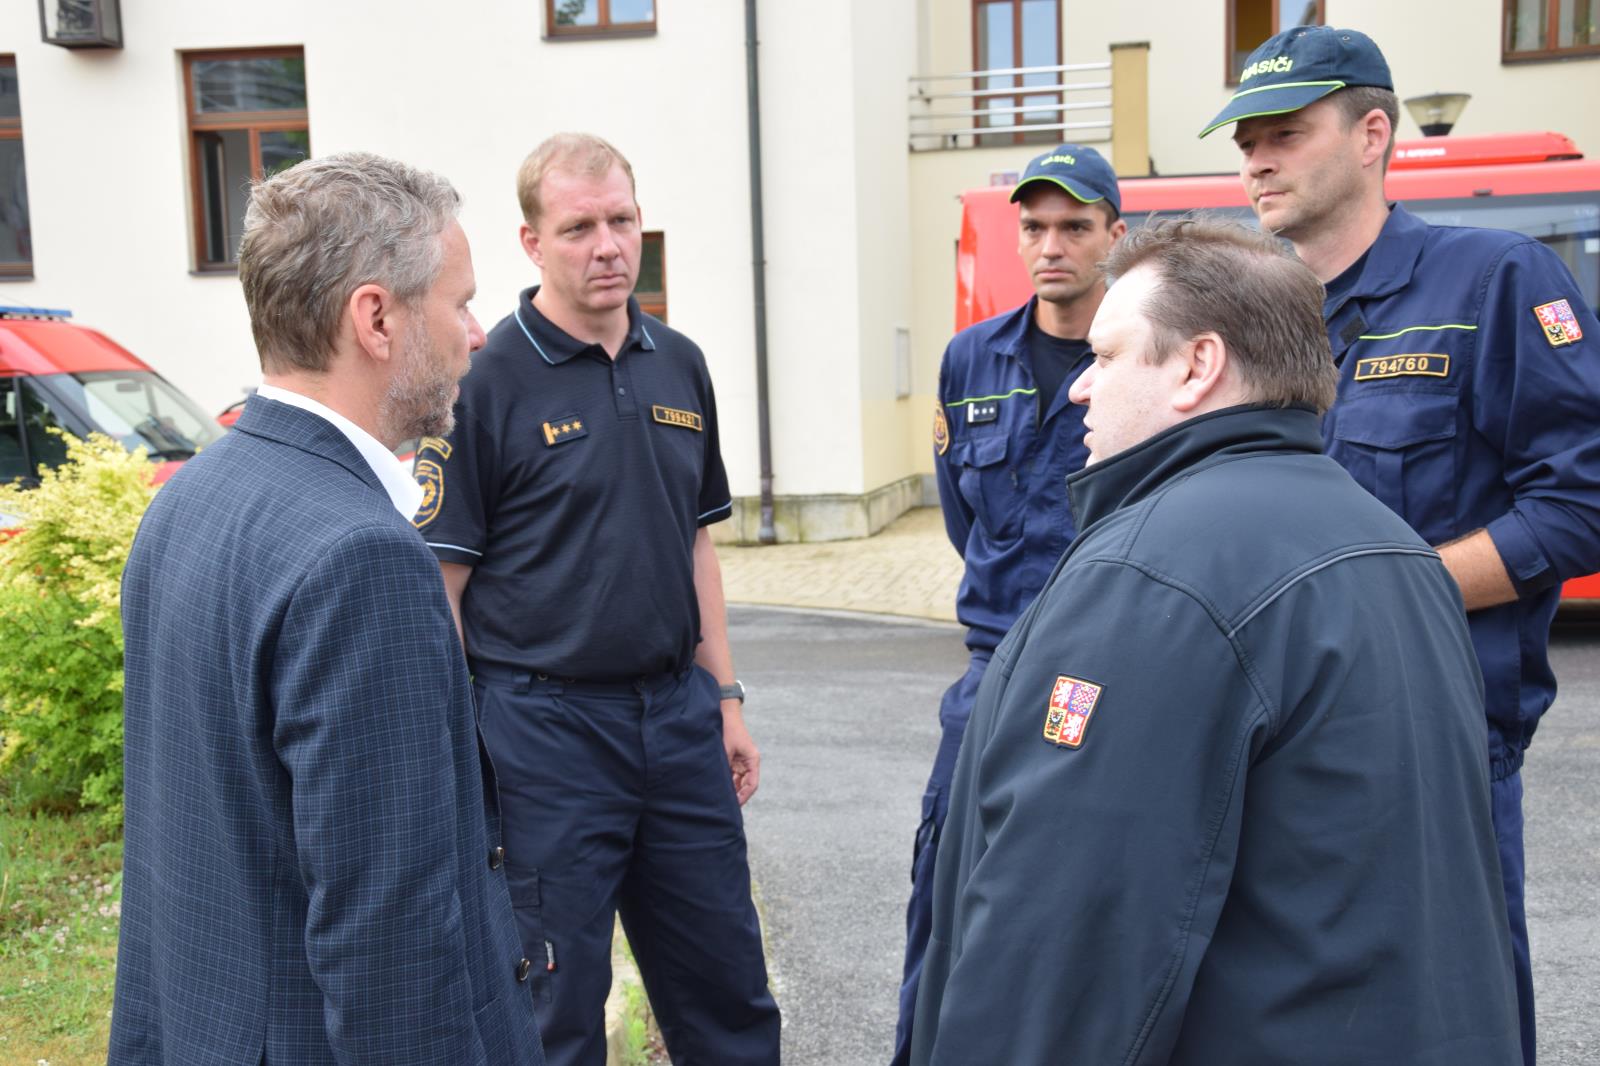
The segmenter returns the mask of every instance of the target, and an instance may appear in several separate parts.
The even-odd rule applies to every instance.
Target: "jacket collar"
[[[534,286],[522,291],[514,315],[520,330],[538,354],[551,366],[563,364],[580,354],[592,350],[601,351],[598,345],[581,342],[554,324],[536,308],[532,301],[541,286]],[[618,355],[634,346],[647,351],[655,350],[656,344],[647,327],[636,299],[630,295],[628,302],[629,329]]]
[[[1340,312],[1352,299],[1385,297],[1399,291],[1409,284],[1426,240],[1429,225],[1397,203],[1391,205],[1390,213],[1376,240],[1366,253],[1367,260],[1358,280],[1344,303],[1327,310],[1330,326],[1341,317]]]
[[[1066,477],[1066,483],[1076,528],[1081,531],[1121,509],[1138,503],[1178,478],[1239,455],[1266,452],[1319,454],[1324,450],[1318,415],[1308,409],[1248,405],[1236,406],[1202,415],[1170,428],[1118,454]]]
[[[388,496],[377,476],[349,439],[330,422],[307,411],[257,395],[251,395],[234,427],[235,431],[280,443],[331,461],[345,468],[374,490]]]
[[[1033,320],[1038,298],[1035,294],[1022,306],[1001,316],[990,338],[990,348],[994,353],[1019,358],[1026,350],[1029,325]]]

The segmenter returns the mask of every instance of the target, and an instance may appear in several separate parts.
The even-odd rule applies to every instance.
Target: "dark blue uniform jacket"
[[[1077,474],[1069,487],[1083,533],[989,663],[967,731],[936,867],[933,926],[915,1017],[912,1063],[944,1065],[1289,1063],[1305,1066],[1504,1066],[1520,1058],[1509,936],[1491,819],[1479,676],[1458,591],[1434,552],[1325,456],[1312,412],[1239,407],[1196,418]]]
[[[935,469],[948,536],[966,564],[957,599],[957,618],[968,627],[967,646],[975,653],[990,654],[1041,586],[1075,533],[1065,488],[1065,476],[1082,469],[1086,460],[1082,407],[1068,401],[1066,385],[1055,398],[1041,401],[1027,356],[1028,330],[1037,301],[1036,296],[1018,309],[977,324],[957,334],[947,348],[941,365],[939,399],[948,437],[935,433]]]
[[[1473,612],[1468,619],[1485,681],[1492,771],[1496,780],[1517,771],[1540,716],[1555,698],[1555,679],[1547,659],[1548,632],[1563,580],[1600,569],[1600,324],[1563,263],[1550,249],[1522,234],[1476,228],[1431,226],[1395,205],[1349,298],[1327,309],[1329,338],[1340,369],[1339,400],[1323,421],[1327,453],[1434,546],[1486,527],[1521,597],[1512,603]]]

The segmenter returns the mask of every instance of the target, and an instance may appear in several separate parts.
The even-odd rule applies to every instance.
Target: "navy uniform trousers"
[[[752,903],[742,819],[722,742],[720,701],[715,680],[701,668],[629,682],[573,682],[476,663],[473,678],[482,731],[499,779],[508,881],[526,956],[534,961],[533,996],[549,1066],[602,1066],[605,1060],[604,1004],[611,982],[610,951],[618,910],[669,1051],[676,1066],[775,1066],[779,1061],[779,1011],[768,989],[758,917]]]
[[[923,799],[921,819],[914,841],[911,872],[912,890],[906,911],[907,945],[900,996],[900,1008],[891,1066],[905,1066],[909,1061],[911,1034],[910,1030],[932,923],[934,870],[939,841],[948,812],[949,797],[961,742],[976,699],[977,690],[989,661],[988,654],[973,654],[965,674],[947,689],[941,701],[941,740]]]

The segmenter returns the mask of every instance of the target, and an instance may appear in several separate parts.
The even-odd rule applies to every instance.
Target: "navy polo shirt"
[[[585,680],[615,680],[684,669],[691,663],[700,635],[693,575],[693,544],[699,528],[730,516],[732,500],[720,454],[714,394],[703,354],[694,343],[629,302],[629,332],[614,361],[599,345],[579,342],[550,322],[532,304],[537,287],[523,291],[517,309],[494,327],[461,384],[455,428],[449,439],[425,438],[418,450],[416,474],[427,495],[414,522],[440,561],[474,567],[461,607],[467,648],[472,660]]]

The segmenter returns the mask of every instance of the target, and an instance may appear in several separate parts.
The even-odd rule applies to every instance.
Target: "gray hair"
[[[361,285],[379,284],[402,303],[412,302],[430,290],[443,261],[439,235],[456,217],[461,198],[446,179],[427,171],[366,152],[348,152],[307,160],[253,186],[245,216],[238,270],[262,367],[267,373],[296,369],[321,373],[328,367],[349,297]]]
[[[596,135],[570,132],[552,135],[532,151],[519,167],[517,178],[517,194],[524,218],[530,227],[537,228],[542,214],[541,186],[545,175],[553,169],[594,178],[604,177],[614,167],[620,168],[628,179],[636,200],[636,182],[631,164],[613,145]]]
[[[1127,234],[1115,247],[1104,265],[1109,280],[1148,264],[1159,280],[1147,297],[1142,311],[1154,327],[1154,362],[1161,363],[1186,342],[1207,331],[1220,336],[1252,402],[1280,406],[1306,406],[1322,414],[1334,401],[1338,380],[1322,315],[1324,290],[1317,277],[1278,239],[1216,216],[1192,215],[1153,223]]]

